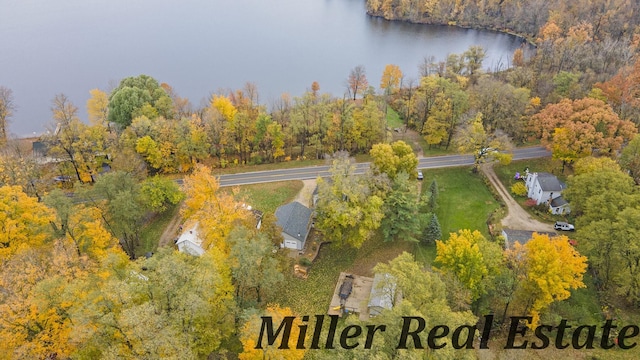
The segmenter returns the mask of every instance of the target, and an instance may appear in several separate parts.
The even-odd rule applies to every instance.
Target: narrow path
[[[176,213],[171,220],[164,230],[159,240],[158,247],[169,246],[173,245],[175,240],[179,235],[179,227],[181,223],[181,216],[180,211],[176,211]]]
[[[510,193],[501,182],[496,175],[492,164],[484,164],[480,167],[481,170],[490,181],[507,206],[508,215],[501,222],[503,227],[515,230],[522,230],[537,231],[554,232],[553,225],[549,224],[543,223],[534,218],[521,207],[513,198]]]

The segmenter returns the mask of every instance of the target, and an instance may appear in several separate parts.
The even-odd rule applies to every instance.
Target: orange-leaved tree
[[[559,103],[547,105],[544,109],[530,119],[530,127],[541,139],[543,143],[552,151],[554,157],[561,160],[565,163],[571,163],[579,158],[589,156],[596,150],[603,154],[613,154],[618,150],[637,133],[637,129],[632,122],[620,119],[610,106],[600,100],[591,98],[584,98],[576,100],[563,99]]]

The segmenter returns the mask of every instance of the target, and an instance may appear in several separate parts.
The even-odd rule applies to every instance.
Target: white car
[[[574,225],[564,222],[557,222],[554,224],[554,228],[555,230],[570,231],[574,231],[575,229]]]
[[[417,179],[419,180],[423,180],[424,178],[423,174],[421,170],[418,170]]]

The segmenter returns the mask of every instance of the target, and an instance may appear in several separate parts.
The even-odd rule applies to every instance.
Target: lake
[[[17,110],[10,125],[10,133],[20,136],[43,132],[51,120],[51,101],[56,94],[65,93],[79,109],[81,118],[86,119],[86,102],[93,87],[109,92],[124,77],[146,74],[171,85],[180,96],[187,97],[197,106],[204,103],[211,94],[220,90],[242,88],[246,82],[256,83],[262,104],[269,104],[285,92],[295,96],[301,95],[316,80],[320,85],[320,91],[342,97],[350,69],[363,64],[370,84],[378,88],[382,72],[386,64],[398,64],[407,78],[418,79],[418,66],[426,55],[443,61],[449,53],[462,53],[471,45],[482,45],[488,53],[484,68],[506,67],[521,40],[513,36],[487,31],[391,22],[365,15],[365,0],[187,0],[179,2],[164,0],[69,0],[61,1],[5,0],[0,7],[0,35],[3,40],[0,55],[0,84],[13,90]]]

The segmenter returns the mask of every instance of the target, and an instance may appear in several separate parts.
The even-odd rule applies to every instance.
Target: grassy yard
[[[303,188],[303,181],[286,181],[238,186],[239,190],[235,197],[239,200],[241,199],[254,208],[267,213],[274,213],[277,208],[282,205],[293,200],[297,196],[298,192]],[[224,188],[220,191],[231,191],[231,188]]]
[[[319,254],[310,269],[308,278],[304,280],[293,276],[292,269],[293,261],[284,273],[285,277],[282,288],[277,290],[273,301],[281,306],[291,307],[294,312],[301,314],[323,314],[327,312],[335,286],[341,272],[351,267],[357,255],[357,251],[353,249],[339,249],[333,248],[329,243],[322,246]]]
[[[136,256],[142,256],[148,252],[155,252],[158,246],[158,243],[161,236],[165,229],[179,210],[179,205],[168,208],[165,212],[156,215],[144,226],[142,228],[140,232],[140,246],[137,247],[136,252]]]
[[[447,238],[449,233],[463,229],[480,230],[485,236],[489,236],[487,224],[487,220],[493,211],[500,207],[499,203],[493,197],[480,175],[472,173],[470,167],[459,167],[455,168],[433,169],[423,170],[425,178],[422,185],[423,194],[428,192],[431,182],[435,179],[439,187],[438,207],[436,211],[444,237]]]
[[[530,172],[547,172],[555,175],[562,181],[566,182],[567,178],[572,174],[572,169],[567,167],[562,171],[562,162],[558,160],[554,160],[550,158],[539,158],[533,159],[514,161],[508,165],[502,165],[498,164],[494,165],[494,170],[500,181],[504,184],[506,189],[510,191],[511,186],[517,182],[523,180],[515,180],[514,177],[517,171],[523,176],[527,167]],[[566,216],[552,215],[546,212],[542,213],[534,211],[532,208],[525,205],[526,197],[513,196],[523,209],[539,220],[544,222],[563,221],[567,220]]]

